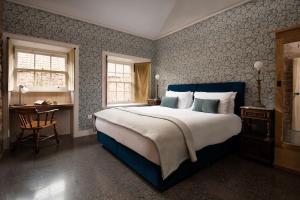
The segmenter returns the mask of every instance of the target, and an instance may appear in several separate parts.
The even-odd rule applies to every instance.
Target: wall
[[[154,47],[153,41],[145,39],[128,34],[106,28],[94,25],[73,19],[31,8],[9,2],[5,2],[5,11],[4,30],[7,32],[26,35],[41,38],[70,43],[79,45],[79,125],[81,130],[92,128],[92,121],[87,119],[88,115],[100,110],[101,106],[101,59],[102,51],[106,51],[141,57],[152,59]]]
[[[3,94],[2,79],[3,75],[2,77],[2,46],[3,48],[2,41],[3,23],[3,0],[0,0],[0,155],[2,155],[3,147],[3,129],[3,123],[2,119],[3,113],[3,103],[2,98]]]
[[[148,58],[152,58],[152,64],[153,74],[157,73],[161,75],[160,86],[160,95],[163,93],[168,84],[177,83],[192,83],[226,81],[243,81],[247,82],[246,103],[251,104],[256,98],[256,83],[253,65],[256,60],[261,60],[266,64],[263,70],[262,97],[263,103],[273,107],[274,102],[275,50],[275,36],[273,31],[279,28],[288,27],[300,23],[300,6],[297,0],[255,0],[217,15],[154,42],[149,40],[83,22],[31,8],[8,2],[5,3],[5,14],[4,29],[8,32],[70,43],[79,45],[80,51],[79,104],[79,113],[80,129],[87,129],[92,127],[92,123],[87,119],[87,115],[99,110],[101,106],[101,51],[107,51]]]
[[[155,42],[156,54],[153,61],[154,73],[159,73],[161,78],[160,85],[160,94],[163,94],[168,84],[177,83],[192,83],[211,82],[234,81],[245,81],[247,86],[246,91],[246,104],[251,104],[257,98],[256,83],[256,73],[252,66],[257,59],[263,61],[265,65],[262,74],[263,79],[262,86],[262,99],[263,103],[269,106],[274,106],[275,68],[275,35],[273,31],[279,28],[292,26],[300,23],[300,5],[298,0],[255,0],[222,13],[156,41]]]

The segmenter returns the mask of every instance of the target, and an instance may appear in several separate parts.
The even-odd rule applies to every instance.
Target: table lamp
[[[254,63],[254,67],[257,71],[257,84],[258,98],[256,103],[255,104],[256,107],[265,107],[261,102],[261,82],[262,80],[260,78],[261,69],[263,68],[263,63],[261,61],[257,61]]]
[[[19,95],[19,103],[17,104],[13,104],[16,106],[22,106],[26,104],[22,104],[21,100],[22,96],[22,94],[24,94],[28,92],[29,92],[29,90],[26,86],[22,85],[17,86],[19,87],[19,93],[18,91]]]

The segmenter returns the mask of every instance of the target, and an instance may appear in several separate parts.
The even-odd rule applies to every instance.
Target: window
[[[134,81],[133,80],[133,65],[131,64],[122,63],[120,62],[108,61],[107,66],[107,104],[129,103],[131,103],[134,101],[133,92]]]
[[[15,54],[15,68],[14,72],[15,78],[15,89],[20,85],[25,85],[33,91],[47,91],[51,90],[56,91],[60,91],[67,90],[68,86],[67,58],[67,54],[59,54],[35,51],[19,49],[16,49]]]

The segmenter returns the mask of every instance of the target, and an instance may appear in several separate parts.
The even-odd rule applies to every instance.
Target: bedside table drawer
[[[242,113],[242,117],[257,118],[261,119],[265,119],[268,118],[267,114],[268,113],[262,110],[243,110]]]

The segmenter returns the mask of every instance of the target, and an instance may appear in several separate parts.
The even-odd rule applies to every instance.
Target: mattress
[[[133,107],[129,108],[137,111],[152,114],[156,114],[174,117],[185,123],[189,128],[193,137],[195,148],[197,151],[209,145],[221,143],[232,137],[240,132],[242,126],[240,117],[234,114],[213,114],[193,111],[189,109],[175,109],[158,106],[146,106],[144,107]],[[98,131],[102,132],[113,138],[118,142],[126,146],[150,161],[158,165],[160,165],[159,155],[155,144],[149,139],[127,128],[96,118],[95,125]]]

